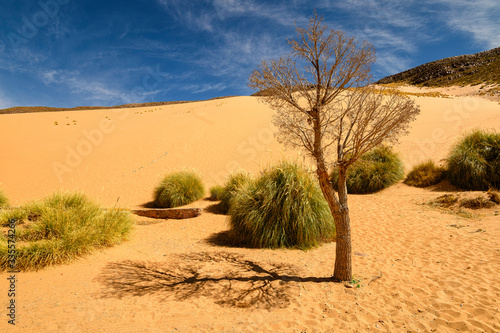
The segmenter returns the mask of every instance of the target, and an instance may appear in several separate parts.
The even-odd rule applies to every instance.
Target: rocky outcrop
[[[163,209],[146,209],[132,210],[131,212],[136,215],[146,217],[160,219],[184,219],[196,217],[202,214],[203,210],[202,208],[167,208]]]
[[[386,77],[376,82],[377,84],[400,83],[405,83],[415,85],[432,86],[460,85],[486,83],[500,84],[500,47],[491,50],[469,55],[464,55],[447,58],[427,63],[400,73]]]

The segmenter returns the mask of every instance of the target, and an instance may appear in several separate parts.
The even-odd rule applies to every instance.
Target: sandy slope
[[[443,190],[416,189],[399,184],[377,194],[350,197],[352,220],[355,275],[363,286],[357,290],[327,281],[332,272],[335,244],[328,244],[311,251],[230,248],[209,239],[227,229],[226,216],[206,212],[199,218],[137,226],[128,242],[81,259],[73,264],[48,268],[41,272],[18,273],[18,324],[13,331],[1,310],[0,331],[21,332],[359,332],[379,331],[404,332],[500,331],[500,217],[492,210],[482,211],[480,217],[468,219],[420,204],[441,194]],[[0,182],[14,205],[42,197],[58,189],[82,191],[106,205],[116,205],[132,208],[150,200],[152,191],[163,174],[186,167],[196,167],[208,186],[222,183],[228,172],[239,167],[253,171],[283,156],[283,147],[272,137],[271,110],[250,96],[226,99],[180,105],[137,109],[7,115],[0,116]],[[500,104],[469,97],[442,98],[414,97],[422,108],[422,113],[398,146],[407,167],[429,158],[440,161],[459,134],[472,128],[500,128]],[[1,275],[0,299],[7,301],[6,273]],[[202,200],[192,206],[207,207],[214,203]],[[138,222],[158,222],[137,217]]]

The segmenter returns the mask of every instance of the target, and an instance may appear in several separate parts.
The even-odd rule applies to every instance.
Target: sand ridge
[[[333,268],[336,244],[330,243],[310,251],[233,248],[216,242],[214,236],[227,230],[227,216],[211,212],[212,202],[203,199],[188,206],[207,208],[204,214],[194,219],[161,221],[137,217],[138,224],[127,242],[85,257],[71,264],[18,274],[18,325],[11,327],[4,318],[0,321],[0,332],[345,332],[473,332],[500,332],[500,218],[493,209],[481,211],[477,217],[466,218],[421,204],[444,193],[442,188],[418,189],[399,184],[376,194],[350,196],[355,276],[360,282],[361,288],[350,288],[329,281]],[[106,206],[133,208],[151,200],[152,191],[161,177],[170,170],[197,168],[208,187],[222,182],[229,173],[239,167],[257,173],[262,166],[287,156],[303,158],[296,152],[285,151],[273,136],[272,111],[254,97],[235,97],[226,99],[168,106],[113,110],[0,115],[0,183],[14,205],[48,195],[57,190],[81,191]],[[449,148],[462,133],[475,127],[500,129],[500,104],[474,97],[434,98],[412,96],[423,110],[408,134],[396,147],[408,168],[428,158],[438,162],[445,158]],[[69,167],[58,178],[54,162]]]

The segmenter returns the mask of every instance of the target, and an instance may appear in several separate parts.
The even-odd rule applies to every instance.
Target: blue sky
[[[248,76],[262,60],[276,58],[287,53],[290,49],[285,40],[295,37],[295,26],[306,26],[314,10],[323,15],[328,26],[372,43],[377,51],[377,63],[371,68],[375,80],[434,60],[456,55],[475,53],[500,46],[500,0],[419,0],[397,1],[356,0],[274,1],[252,0],[133,0],[127,1],[103,0],[2,0],[0,8],[0,108],[16,106],[38,106],[71,107],[83,105],[114,105],[135,102],[198,100],[227,95],[248,95],[253,92],[247,87]]]

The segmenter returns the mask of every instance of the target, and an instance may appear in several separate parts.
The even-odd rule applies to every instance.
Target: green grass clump
[[[232,200],[236,193],[242,188],[243,188],[253,181],[251,175],[242,171],[238,171],[230,175],[223,188],[220,199],[221,201],[219,205],[220,210],[225,214],[229,212],[232,202]]]
[[[202,198],[205,192],[204,186],[199,176],[195,172],[189,171],[182,171],[167,175],[164,178],[155,190],[154,197],[154,203],[157,208],[169,208],[181,206],[191,203]]]
[[[16,244],[15,269],[23,271],[30,270],[37,270],[47,266],[69,262],[79,256],[90,253],[95,249],[115,245],[123,241],[131,230],[134,222],[130,213],[122,210],[104,210],[81,194],[66,194],[58,193],[41,201],[28,204],[16,209],[0,212],[0,224],[4,227],[0,241],[0,270],[12,269],[12,262],[8,254],[8,239],[11,239],[6,228],[11,220],[15,218],[15,238]]]
[[[354,163],[348,168],[346,181],[348,192],[354,194],[361,194],[374,193],[386,188],[394,184],[403,178],[404,174],[404,169],[402,161],[396,153],[394,153],[390,147],[383,146],[379,146],[361,156],[359,160]],[[338,170],[336,167],[331,174],[331,181],[335,189],[338,188]]]
[[[230,210],[230,232],[236,241],[253,247],[266,248],[275,248],[288,247],[306,249],[314,247],[320,243],[333,240],[335,236],[335,228],[331,213],[315,178],[304,168],[294,163],[288,162],[283,162],[264,171],[258,179],[249,183],[234,194]]]
[[[446,176],[444,167],[437,167],[431,159],[429,161],[419,164],[412,169],[404,181],[404,183],[410,186],[421,187],[426,187],[434,185],[444,180]]]
[[[220,186],[221,185],[217,185],[210,188],[210,195],[209,200],[216,201],[217,201],[221,200],[222,195],[224,191],[224,187]]]
[[[7,197],[4,192],[0,189],[0,207],[4,207],[9,205],[9,202]]]
[[[495,132],[488,132],[481,130],[476,130],[463,138],[453,147],[447,160],[448,178],[451,184],[466,190],[476,190],[485,191],[491,188],[500,189],[500,134]]]

